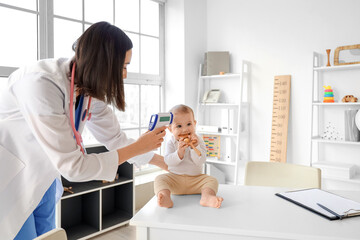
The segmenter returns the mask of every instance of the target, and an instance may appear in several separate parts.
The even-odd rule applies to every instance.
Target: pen
[[[340,219],[341,221],[343,217],[330,209],[319,203],[316,204],[321,207],[323,209],[334,215]]]

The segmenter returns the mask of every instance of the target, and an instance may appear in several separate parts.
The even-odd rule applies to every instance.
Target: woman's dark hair
[[[74,45],[75,51],[75,58],[70,65],[70,72],[74,61],[76,62],[75,79],[75,83],[81,94],[85,94],[103,101],[109,104],[114,104],[120,110],[125,111],[125,100],[123,78],[123,71],[126,52],[133,47],[131,40],[122,30],[106,22],[99,22],[90,26],[81,36]]]

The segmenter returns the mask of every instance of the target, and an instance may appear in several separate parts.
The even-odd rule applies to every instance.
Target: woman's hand
[[[164,139],[166,132],[165,133],[166,126],[163,126],[152,131],[148,131],[143,134],[137,139],[135,143],[139,149],[141,155],[142,154],[154,150],[160,147]]]
[[[135,156],[143,154],[156,149],[159,148],[164,140],[166,126],[164,126],[151,131],[149,131],[143,134],[133,143],[123,148],[117,150],[119,159],[119,165],[131,158]]]

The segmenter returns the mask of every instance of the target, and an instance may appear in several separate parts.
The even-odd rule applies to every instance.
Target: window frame
[[[82,24],[82,32],[84,32],[86,25],[90,25],[93,23],[85,21],[84,16],[85,0],[82,1],[82,18],[81,20],[60,16],[54,14],[54,4],[53,0],[36,0],[36,11],[23,8],[2,3],[0,3],[0,7],[8,8],[21,11],[33,13],[37,15],[37,32],[38,36],[37,45],[37,60],[49,58],[54,58],[54,20],[55,18]],[[141,73],[141,47],[139,50],[139,73],[129,72],[128,73],[127,79],[124,80],[124,84],[132,84],[139,85],[139,104],[141,104],[141,94],[142,85],[152,85],[159,86],[160,90],[159,103],[159,107],[160,111],[164,111],[164,100],[165,93],[164,89],[165,83],[165,42],[165,6],[166,0],[149,0],[159,4],[159,37],[158,35],[159,43],[159,75],[147,74]],[[10,77],[8,76],[18,68],[16,67],[0,66],[0,77]],[[141,116],[141,105],[139,107],[139,126],[130,128],[122,128],[122,130],[138,130],[140,136],[142,131],[146,130],[146,127],[142,127]],[[125,31],[123,32],[137,34],[139,35],[139,46],[141,46],[141,36],[152,37],[158,38],[157,37],[141,33],[141,14],[139,16],[139,20],[140,28],[139,32]],[[112,0],[113,6],[113,18],[111,24],[115,23],[115,0]],[[141,1],[139,0],[139,12],[141,13]],[[155,170],[150,168],[149,172],[153,172]],[[147,171],[141,171],[141,173],[146,173]]]
[[[29,13],[36,14],[37,16],[37,30],[38,36],[37,45],[37,59],[39,59],[40,52],[43,53],[43,50],[40,51],[39,44],[40,46],[39,40],[40,42],[40,37],[41,33],[40,32],[44,29],[41,29],[39,25],[40,19],[40,5],[42,5],[46,4],[46,0],[37,0],[36,3],[36,10],[33,10],[20,7],[7,4],[3,3],[0,2],[0,7],[2,7],[10,9],[24,12]],[[4,77],[6,78],[10,76],[12,72],[16,71],[19,68],[15,67],[12,67],[8,66],[0,65],[0,77]]]

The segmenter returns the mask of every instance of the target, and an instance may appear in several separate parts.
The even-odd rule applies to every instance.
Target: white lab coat
[[[115,177],[118,165],[118,154],[115,150],[135,141],[126,137],[125,133],[121,131],[118,121],[110,108],[103,102],[96,99],[92,100],[91,109],[92,117],[87,123],[87,127],[97,140],[106,146],[109,152],[98,154],[89,154],[83,155],[74,137],[69,118],[70,88],[69,69],[70,59],[46,59],[28,67],[19,69],[9,77],[8,89],[0,93],[0,239],[13,239],[23,224],[39,203],[42,197],[53,181],[61,175],[70,181],[107,180],[111,182]],[[150,152],[129,160],[130,163],[144,164],[150,161],[154,154]],[[81,133],[86,122],[80,121],[79,132]],[[87,107],[88,97],[84,98],[83,110]]]

